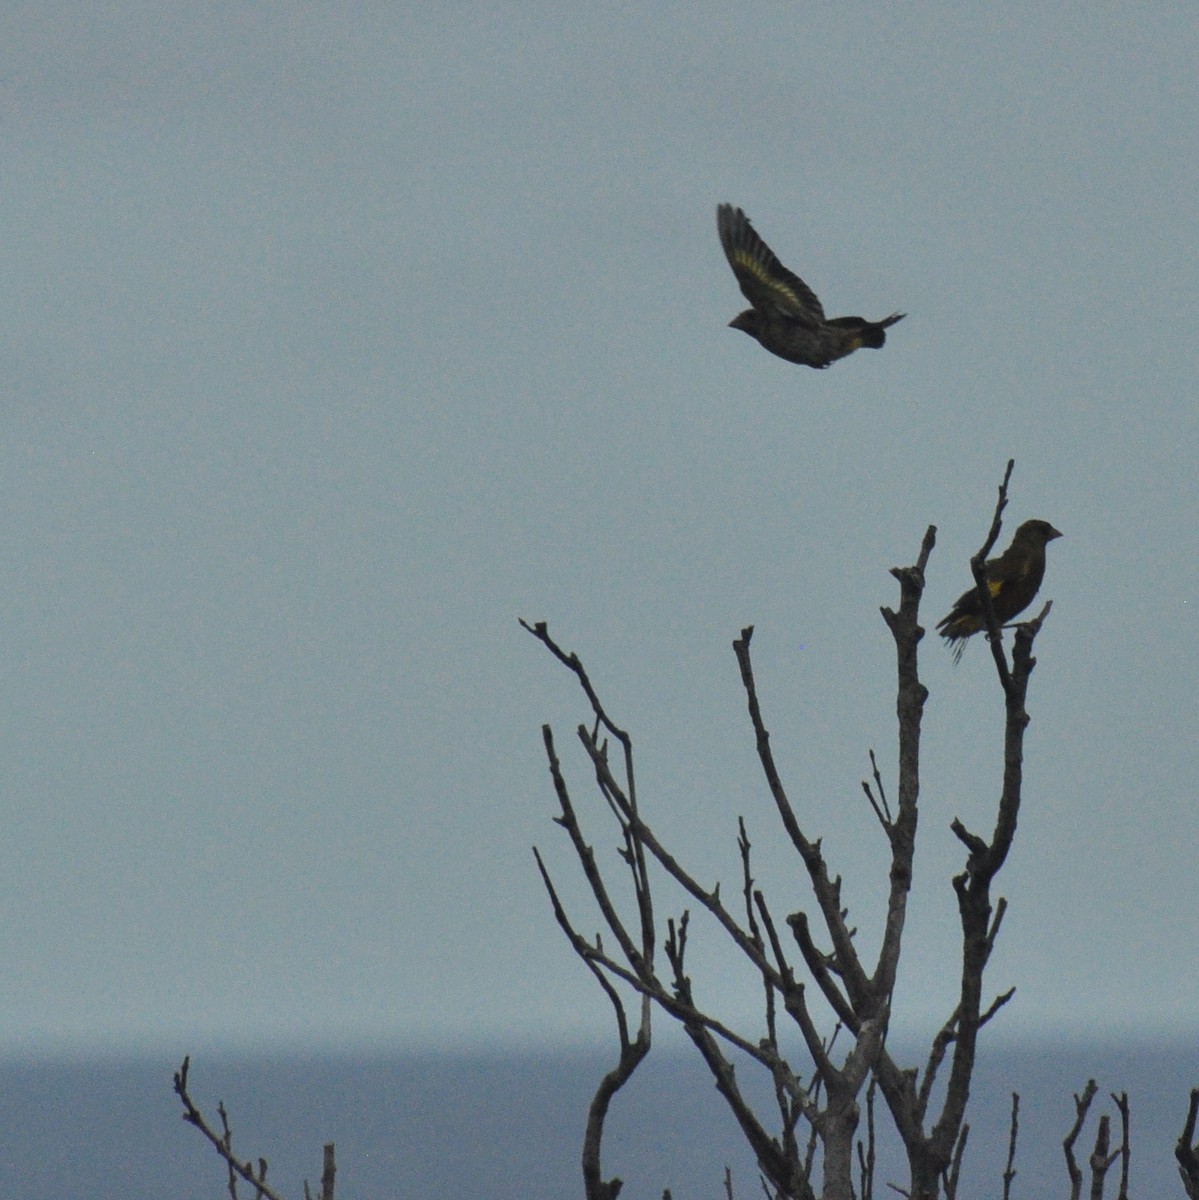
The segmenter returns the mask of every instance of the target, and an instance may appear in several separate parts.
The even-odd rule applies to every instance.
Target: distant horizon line
[[[472,1061],[553,1057],[562,1060],[603,1060],[615,1053],[615,1038],[552,1037],[540,1039],[529,1035],[461,1038],[442,1036],[292,1036],[178,1037],[156,1035],[139,1042],[124,1037],[107,1042],[68,1038],[39,1038],[0,1044],[0,1067],[34,1063],[67,1064],[143,1063],[163,1060],[177,1068],[186,1055],[196,1064],[203,1061],[302,1060],[437,1059]],[[1043,1030],[981,1038],[978,1053],[1017,1057],[1024,1053],[1041,1055],[1050,1048],[1057,1052],[1170,1053],[1185,1045],[1199,1057],[1199,1027],[1179,1028],[1095,1031],[1084,1035]],[[694,1053],[686,1038],[670,1027],[657,1035],[653,1052],[660,1057],[685,1058]],[[923,1035],[905,1029],[892,1035],[889,1043],[904,1056],[926,1054],[935,1030]]]

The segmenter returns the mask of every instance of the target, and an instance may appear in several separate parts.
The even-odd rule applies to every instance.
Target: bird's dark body
[[[740,313],[729,325],[754,337],[766,349],[787,361],[820,369],[862,347],[879,348],[886,342],[885,330],[905,316],[898,312],[878,322],[855,316],[827,319],[817,295],[797,276],[785,268],[753,228],[743,210],[724,203],[717,208],[718,231],[724,252],[743,292],[753,307]]]
[[[1002,555],[987,561],[985,570],[996,620],[1002,626],[1027,608],[1039,591],[1045,572],[1047,542],[1061,536],[1060,532],[1044,520],[1029,520],[1018,528],[1010,546]],[[976,587],[972,587],[958,599],[950,613],[938,623],[937,629],[954,652],[955,662],[960,658],[967,638],[985,628],[983,604]]]

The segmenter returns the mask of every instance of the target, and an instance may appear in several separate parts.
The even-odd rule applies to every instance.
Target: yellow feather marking
[[[777,278],[767,272],[756,258],[743,251],[735,251],[734,256],[736,263],[747,269],[755,278],[775,292],[785,297],[797,305],[801,303],[799,296],[789,287],[784,284]]]

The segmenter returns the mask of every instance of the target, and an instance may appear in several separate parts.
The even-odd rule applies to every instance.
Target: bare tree
[[[1010,662],[1004,650],[985,577],[985,561],[998,536],[1013,464],[1009,461],[988,535],[972,563],[1003,703],[1003,775],[991,833],[985,838],[955,819],[950,827],[965,849],[965,866],[953,879],[961,931],[956,1002],[919,1066],[902,1065],[893,1058],[886,1039],[916,861],[922,715],[928,695],[918,673],[919,607],[936,530],[928,527],[914,565],[891,570],[900,587],[898,608],[880,610],[896,647],[898,747],[894,810],[873,750],[863,791],[889,850],[887,895],[878,918],[882,933],[878,954],[867,962],[818,836],[799,820],[773,756],[750,657],[753,627],[743,628],[733,647],[761,769],[779,820],[807,878],[811,899],[785,913],[756,886],[746,821],[738,819],[739,888],[727,903],[718,884],[707,889],[659,838],[643,812],[636,785],[632,737],[609,714],[579,656],[561,649],[544,623],[520,623],[574,675],[591,713],[576,729],[607,813],[616,825],[632,900],[624,900],[588,842],[548,724],[542,736],[559,810],[554,820],[565,829],[605,931],[586,937],[567,911],[540,850],[533,849],[557,922],[613,1007],[618,1041],[617,1059],[597,1087],[588,1111],[581,1157],[586,1200],[616,1200],[623,1183],[602,1168],[603,1135],[610,1104],[650,1052],[655,1009],[678,1023],[697,1050],[755,1157],[766,1197],[780,1200],[873,1200],[876,1176],[875,1099],[881,1093],[907,1155],[908,1186],[887,1185],[911,1200],[955,1200],[969,1128],[965,1120],[979,1032],[1014,993],[1012,988],[985,1001],[984,975],[1007,905],[991,891],[1014,841],[1021,802],[1023,750],[1033,643],[1052,605],[1016,628]],[[754,1030],[738,1029],[707,1009],[686,969],[691,907],[660,921],[651,880],[659,872],[722,931],[734,955],[749,965],[762,991],[762,1020]],[[254,1200],[282,1200],[267,1182],[267,1163],[237,1157],[225,1104],[217,1105],[221,1130],[214,1129],[191,1098],[186,1057],[173,1082],[185,1119],[209,1141],[225,1164],[227,1192],[237,1200],[239,1185],[249,1186]],[[1088,1166],[1090,1200],[1101,1200],[1110,1168],[1121,1161],[1117,1200],[1128,1200],[1129,1103],[1122,1093],[1111,1095],[1121,1119],[1121,1141],[1113,1151],[1110,1115],[1101,1114]],[[1199,1200],[1199,1093],[1195,1089],[1175,1152],[1186,1196]],[[1080,1197],[1085,1177],[1073,1153],[1097,1090],[1093,1080],[1075,1101],[1075,1121],[1063,1144],[1072,1198]],[[1020,1097],[1014,1094],[1002,1196],[1013,1200]],[[745,1062],[763,1072],[771,1099],[764,1108],[743,1085],[736,1068]],[[317,1200],[334,1200],[334,1146],[328,1144]],[[794,1064],[783,1051],[797,1031],[807,1056]],[[724,1194],[734,1200],[733,1175],[725,1171]],[[936,1112],[932,1100],[946,1071]]]
[[[654,1007],[682,1024],[751,1147],[770,1194],[794,1200],[816,1197],[815,1169],[819,1150],[819,1194],[827,1200],[850,1200],[862,1088],[874,1077],[906,1148],[912,1200],[954,1197],[968,1128],[964,1120],[979,1030],[1012,995],[1010,990],[984,1004],[983,976],[1006,908],[1003,899],[992,905],[991,888],[1012,847],[1020,804],[1027,687],[1033,667],[1032,644],[1051,606],[1017,629],[1011,664],[1005,654],[985,578],[984,562],[998,535],[1013,463],[1009,462],[988,536],[972,562],[1005,707],[1003,781],[992,834],[986,839],[955,820],[951,828],[967,850],[965,868],[953,880],[962,928],[959,1000],[933,1041],[922,1071],[895,1063],[885,1041],[915,863],[922,712],[928,694],[918,674],[919,607],[936,528],[929,526],[914,565],[891,570],[901,589],[898,610],[881,609],[896,648],[898,747],[894,812],[872,751],[872,780],[861,785],[891,852],[880,949],[873,961],[865,961],[819,839],[800,822],[774,759],[749,654],[753,629],[747,627],[733,644],[761,767],[779,819],[806,872],[812,900],[782,918],[753,879],[750,838],[739,821],[740,893],[738,906],[727,905],[718,886],[706,889],[662,842],[645,816],[637,794],[631,736],[611,717],[578,656],[561,648],[543,623],[521,624],[576,676],[592,714],[576,731],[609,814],[620,830],[623,863],[632,880],[633,912],[625,914],[584,835],[548,724],[542,734],[560,815],[607,932],[586,938],[566,911],[540,851],[535,854],[557,921],[614,1006],[620,1047],[618,1063],[604,1079],[591,1106],[582,1156],[587,1200],[611,1200],[622,1186],[617,1178],[604,1179],[600,1159],[604,1118],[613,1097],[649,1052]],[[723,930],[733,951],[751,964],[763,991],[763,1018],[758,1030],[736,1030],[702,1006],[685,968],[690,908],[659,925],[647,866],[652,861]],[[750,1102],[736,1075],[737,1060],[754,1062],[769,1077],[774,1105],[769,1117]],[[781,1027],[800,1033],[808,1061],[798,1067],[782,1051]],[[873,1180],[873,1137],[857,1151],[864,1197]],[[950,1071],[939,1113],[928,1127],[934,1085],[947,1057]],[[639,1004],[637,1034],[632,1035],[624,996],[631,992]]]

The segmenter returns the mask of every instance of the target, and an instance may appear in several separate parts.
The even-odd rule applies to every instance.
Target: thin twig
[[[943,1062],[946,1051],[956,1038],[960,1011],[959,1004],[935,1036],[933,1041],[918,1094],[918,1113],[922,1118],[927,1109],[938,1072]]]
[[[236,1182],[239,1178],[254,1187],[257,1200],[281,1200],[280,1196],[265,1183],[267,1164],[265,1158],[259,1158],[257,1171],[249,1160],[243,1163],[236,1158],[232,1149],[232,1132],[223,1102],[218,1105],[224,1132],[219,1135],[211,1128],[190,1096],[188,1089],[188,1076],[191,1056],[186,1056],[179,1071],[173,1075],[174,1089],[184,1108],[183,1119],[197,1128],[212,1145],[226,1164],[229,1172],[229,1191],[232,1200],[237,1198]]]
[[[1183,1129],[1176,1144],[1175,1154],[1184,1188],[1187,1194],[1188,1200],[1199,1200],[1199,1142],[1194,1142],[1197,1118],[1199,1118],[1199,1088],[1193,1088],[1190,1093],[1188,1110]]]
[[[1011,1000],[1017,988],[1013,987],[997,996],[987,1010],[980,1014],[978,1021],[979,1029],[987,1024],[998,1011]]]
[[[1011,1186],[1016,1176],[1015,1160],[1017,1145],[1019,1117],[1019,1094],[1013,1091],[1010,1121],[1010,1131],[1008,1152],[1006,1164],[1003,1174],[1003,1200],[1010,1200]]]
[[[1121,1159],[1121,1176],[1119,1189],[1116,1200],[1128,1200],[1128,1188],[1130,1161],[1130,1113],[1127,1092],[1111,1093],[1111,1097],[1121,1115],[1121,1143],[1117,1152]]]
[[[1002,647],[1000,628],[994,611],[993,600],[986,573],[986,560],[994,546],[1002,526],[1002,514],[1007,504],[1007,489],[1014,467],[1014,459],[1010,459],[998,491],[997,503],[990,528],[982,547],[971,559],[971,568],[982,607],[985,628],[1002,686],[1009,693],[1011,685],[1010,671]]]
[[[890,810],[874,751],[870,748],[869,753],[874,783],[874,790],[868,781],[862,780],[861,786],[884,832],[890,835],[893,825],[892,815]],[[877,790],[877,801],[875,796]]]
[[[1099,1118],[1095,1144],[1089,1160],[1091,1175],[1090,1200],[1103,1200],[1104,1183],[1107,1172],[1115,1159],[1116,1154],[1109,1154],[1110,1136],[1110,1116],[1104,1112]]]
[[[840,964],[850,997],[856,1000],[866,995],[867,981],[840,907],[839,890],[830,878],[818,843],[811,842],[804,834],[783,786],[770,746],[770,737],[761,714],[750,654],[753,626],[743,628],[740,638],[733,643],[740,670],[760,762],[782,823],[807,869],[814,892]]]
[[[1083,1125],[1090,1106],[1097,1091],[1096,1081],[1092,1079],[1088,1083],[1081,1096],[1075,1094],[1076,1120],[1063,1142],[1063,1148],[1067,1164],[1067,1168],[1071,1183],[1071,1200],[1079,1200],[1083,1175],[1077,1164],[1074,1153],[1074,1147]]]
[[[956,1200],[962,1164],[970,1130],[969,1123],[962,1123],[955,1145],[950,1168],[945,1178],[945,1191],[947,1200]]]

